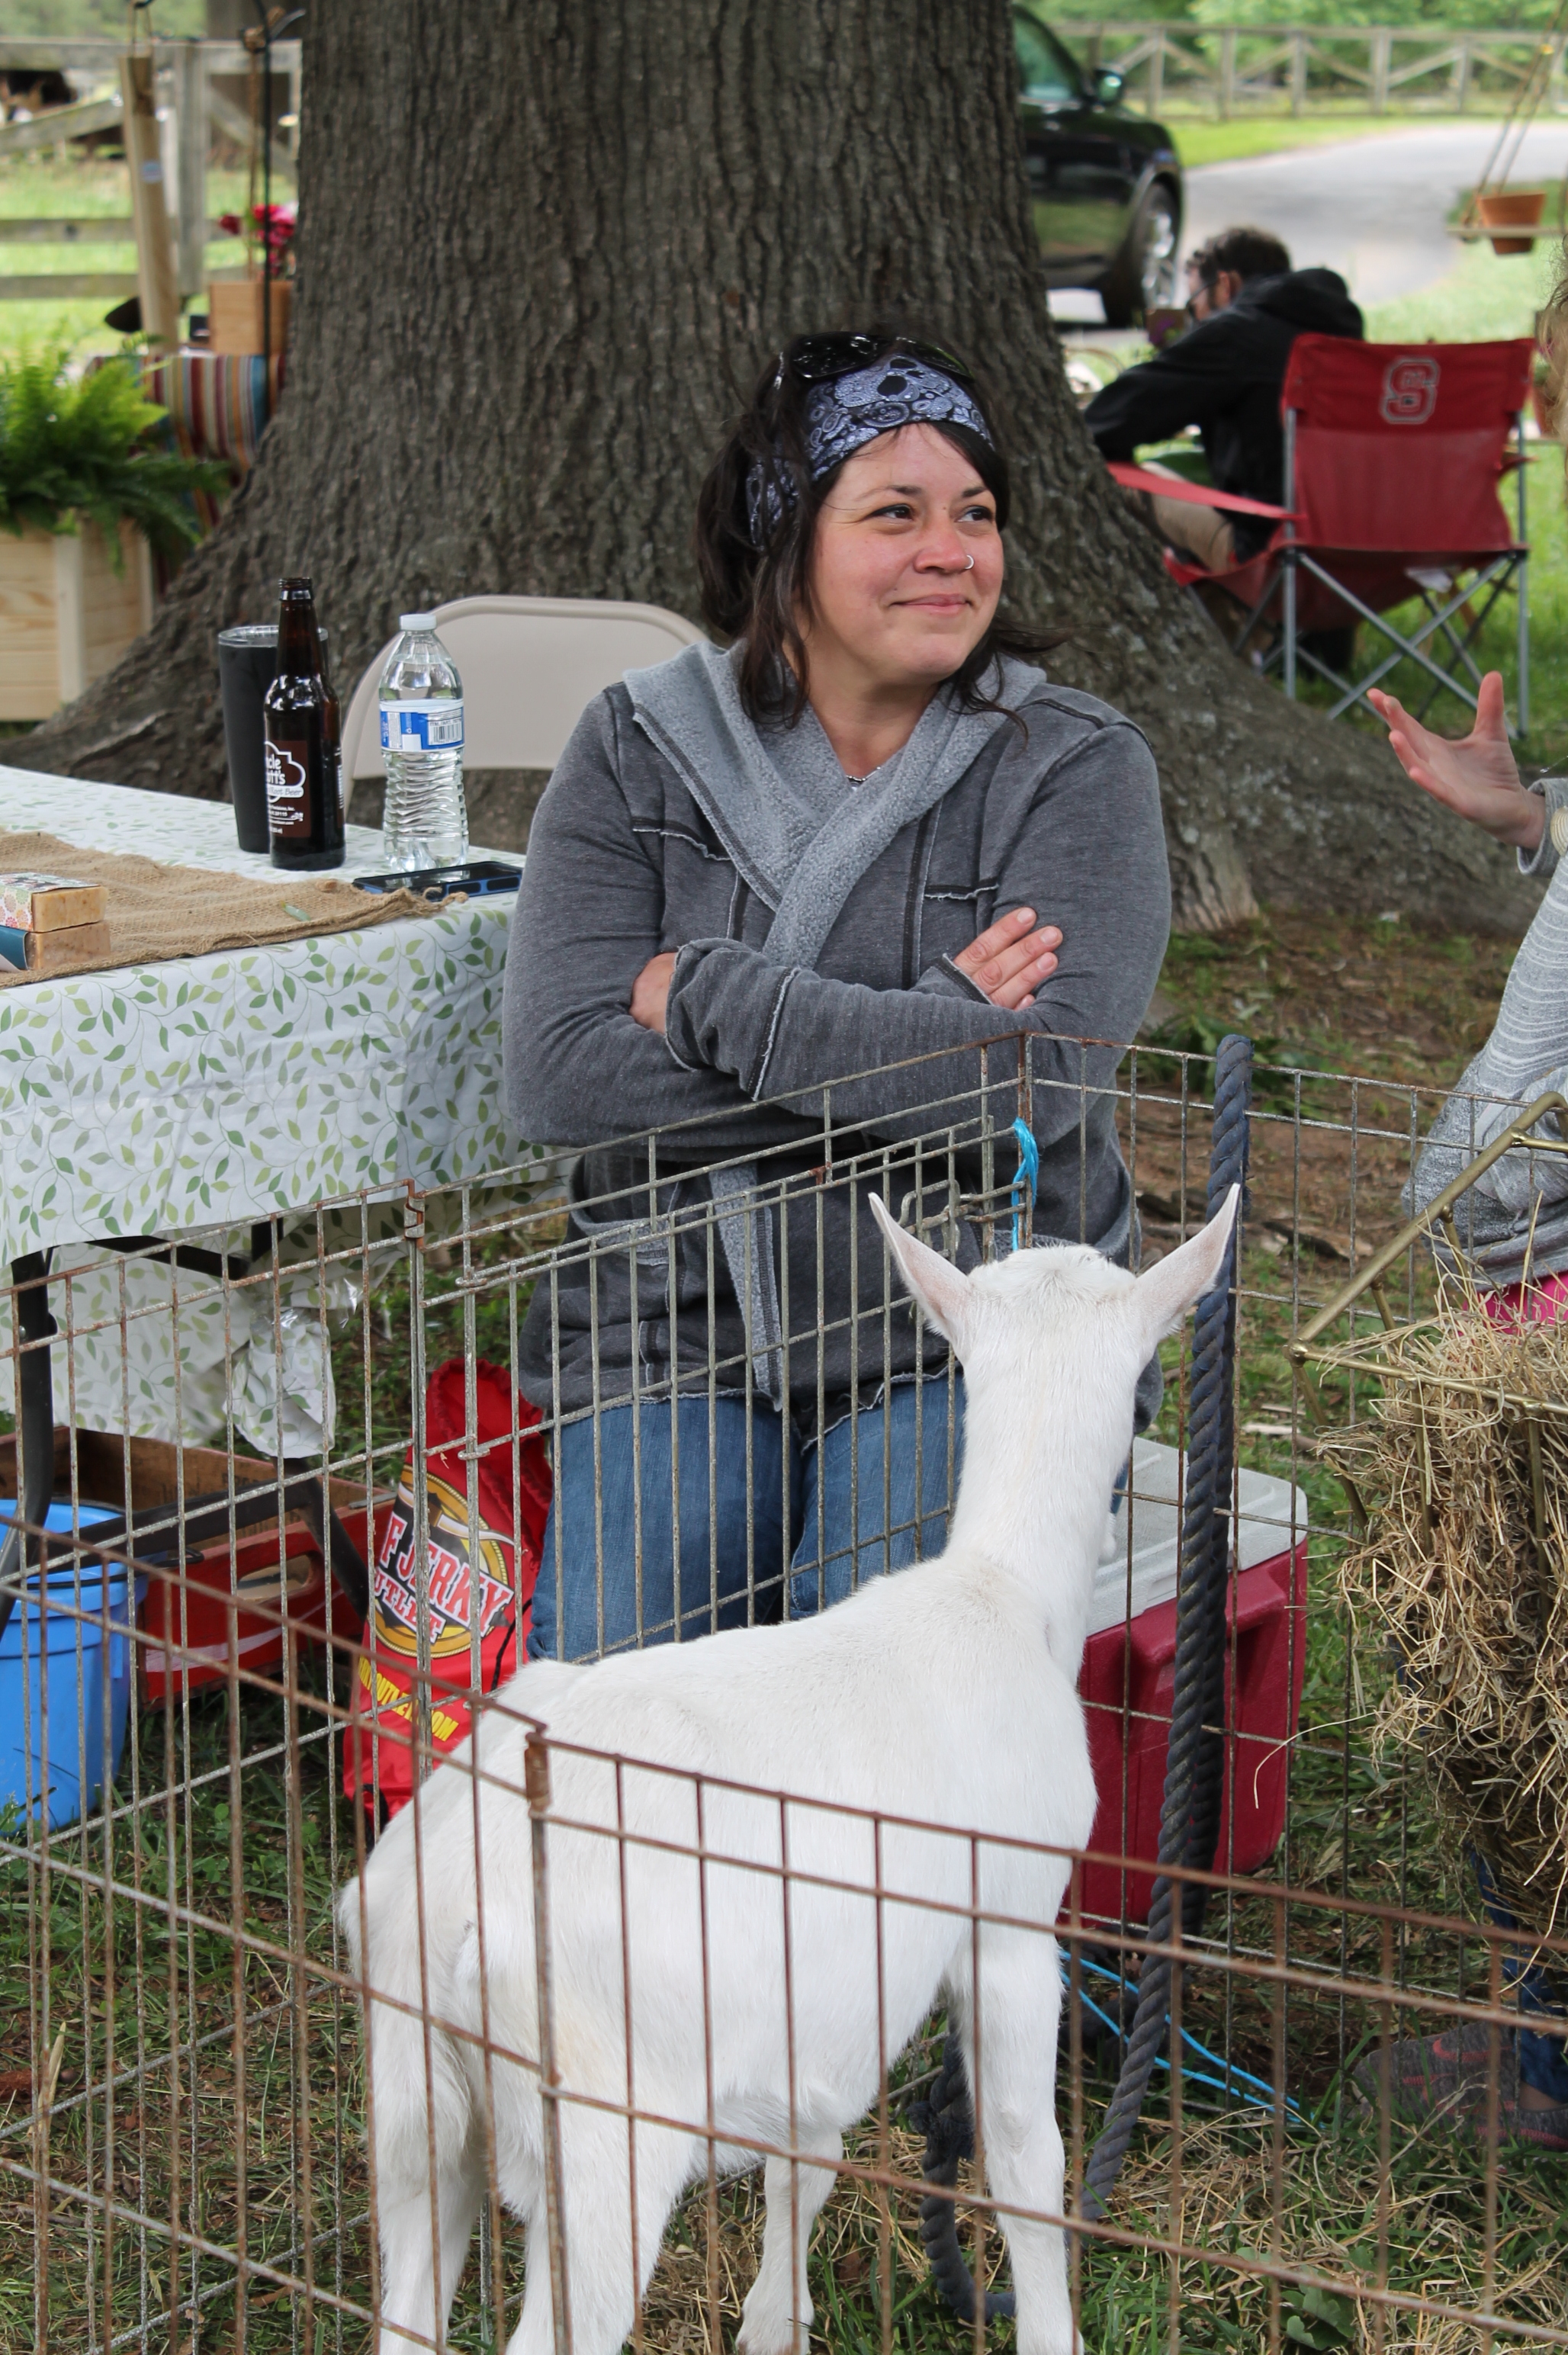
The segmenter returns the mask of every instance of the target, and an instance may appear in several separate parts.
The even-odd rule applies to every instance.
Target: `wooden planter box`
[[[261,281],[214,281],[208,287],[208,346],[214,354],[231,356],[262,355],[263,292],[271,292],[270,354],[276,356],[287,343],[292,293],[291,281],[273,279],[266,291]]]
[[[124,523],[120,529],[124,569],[117,575],[98,527],[85,524],[78,533],[50,534],[28,525],[20,538],[0,530],[0,720],[43,719],[109,670],[152,620],[154,599],[149,549],[138,530]]]

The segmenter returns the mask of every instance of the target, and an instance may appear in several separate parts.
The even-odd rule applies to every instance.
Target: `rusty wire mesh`
[[[357,1980],[332,1903],[370,1852],[389,1721],[366,1708],[404,1696],[400,1757],[420,1775],[437,1759],[453,1690],[483,1668],[485,1612],[521,1554],[522,1518],[487,1555],[477,1475],[488,1457],[516,1500],[525,1452],[660,1401],[656,1359],[642,1354],[579,1408],[561,1405],[560,1313],[549,1321],[557,1379],[539,1417],[479,1429],[475,1367],[518,1368],[529,1304],[613,1267],[655,1299],[677,1252],[709,1286],[668,1284],[684,1390],[758,1411],[759,1348],[718,1349],[710,1304],[725,1247],[715,1193],[667,1182],[704,1156],[668,1134],[624,1145],[613,1199],[568,1201],[562,1167],[539,1162],[459,1190],[388,1192],[316,1207],[251,1238],[187,1237],[229,1263],[57,1251],[51,1269],[57,1537],[44,1651],[36,1587],[13,1580],[12,1649],[33,1644],[34,1681],[14,1669],[13,1796],[0,1818],[0,2346],[319,2350],[366,2344],[380,2299]],[[1165,1404],[1133,1461],[1092,1709],[1105,1843],[1073,1872],[1059,1936],[1067,1986],[1055,2101],[1067,2147],[1072,2290],[1084,2338],[1143,2347],[1568,2345],[1560,2159],[1497,2140],[1517,2020],[1510,1945],[1446,1856],[1418,1763],[1368,1740],[1391,1660],[1356,1646],[1337,1594],[1344,1501],[1316,1457],[1288,1344],[1401,1220],[1398,1195],[1435,1099],[1353,1076],[1260,1072],[1239,1292],[1237,1562],[1225,1704],[1226,1817],[1202,1934],[1181,1941],[1168,2052],[1106,2223],[1084,2225],[1072,2199],[1115,2079],[1143,1932],[1170,1678],[1139,1570],[1176,1524],[1187,1396],[1186,1339],[1167,1345]],[[1044,1082],[1011,1040],[991,1050],[980,1103],[944,1095],[940,1067],[905,1078],[911,1110],[891,1140],[840,1126],[828,1090],[813,1142],[755,1156],[749,1197],[809,1254],[831,1192],[866,1178],[939,1245],[961,1218],[1004,1252],[1015,1208],[1014,1112]],[[930,2291],[919,2236],[920,2106],[943,2058],[937,2013],[876,2054],[878,2094],[839,2164],[811,2258],[816,2336],[859,2348],[1010,2340],[1013,2324],[961,2325]],[[679,2121],[695,2156],[634,2327],[640,2345],[670,2355],[731,2338],[761,2245],[761,2192],[709,2108]],[[1202,1217],[1211,1064],[1144,1048],[1120,1067],[1116,1117],[1151,1259]],[[861,1397],[896,1367],[879,1266],[848,1316],[788,1278],[778,1348],[827,1404],[824,1335],[840,1329]],[[498,2347],[518,2325],[522,2229],[491,2188],[444,2344]],[[401,1638],[389,1610],[363,1624],[331,1572],[325,1504],[373,1574],[401,1510],[419,1607]],[[1480,2059],[1447,2121],[1403,2115],[1393,2044],[1465,2023]],[[465,1423],[443,1490],[427,1458],[426,1382],[444,1361],[460,1364]],[[1008,2212],[965,2167],[957,2191],[965,2248],[1000,2284]],[[531,1792],[514,1777],[548,1891],[561,1762],[536,1730]],[[565,2075],[549,2090],[559,2114],[583,2111],[669,2125],[623,2083],[610,2098]],[[481,2072],[541,2065],[492,2026],[475,2042],[427,1987],[424,2014],[476,2050]],[[732,1616],[776,1615],[784,1572],[749,1559]],[[959,1459],[950,1388],[916,1442],[949,1482]],[[814,1882],[790,1861],[787,1809],[774,1860],[749,1861],[789,1910]],[[1341,1369],[1321,1384],[1336,1426],[1364,1416],[1376,1380]],[[131,1506],[135,1531],[93,1545],[88,1508]],[[1428,1265],[1413,1252],[1395,1272],[1408,1314],[1427,1295]],[[43,1788],[61,1765],[81,1787],[51,1824]],[[0,1496],[26,1479],[15,1439],[0,1442]],[[713,1866],[692,1776],[693,1870]],[[879,1925],[890,1898],[874,1873],[855,1883]],[[623,1820],[594,1832],[622,1859],[638,1841]],[[885,1512],[877,1542],[930,1537]],[[445,1548],[471,1574],[432,1594]],[[798,2118],[783,2119],[773,2147],[802,2154]],[[988,1909],[974,1893],[956,1911],[979,1937]],[[28,1352],[12,1290],[12,1372]],[[639,1615],[638,1640],[693,1633]],[[875,1459],[851,1465],[855,1493],[882,1477]],[[764,1495],[747,1444],[747,1508]],[[1249,1714],[1261,1675],[1275,1714]],[[870,1855],[891,1827],[864,1819]]]

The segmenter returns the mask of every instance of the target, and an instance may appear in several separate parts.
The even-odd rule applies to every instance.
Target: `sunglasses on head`
[[[882,338],[846,331],[803,337],[793,346],[780,351],[773,389],[776,394],[788,375],[807,385],[825,382],[884,358],[901,355],[921,361],[964,384],[973,383],[972,373],[964,362],[942,347],[912,337]]]

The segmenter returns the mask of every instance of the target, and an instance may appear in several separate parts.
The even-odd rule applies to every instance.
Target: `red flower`
[[[297,225],[297,207],[293,202],[276,204],[271,207],[258,205],[251,209],[262,243],[273,261],[283,259],[293,243]]]

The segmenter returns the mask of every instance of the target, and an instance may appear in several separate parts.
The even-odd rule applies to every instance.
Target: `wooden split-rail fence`
[[[1126,100],[1150,114],[1191,114],[1221,119],[1285,113],[1297,116],[1334,112],[1467,114],[1503,113],[1550,54],[1546,107],[1556,113],[1568,110],[1563,73],[1564,33],[1464,29],[1440,26],[1223,26],[1116,19],[1076,20],[1053,11],[1052,26],[1090,65],[1115,69],[1125,76]]]
[[[207,175],[215,131],[248,152],[252,126],[242,95],[251,63],[247,50],[236,41],[158,41],[154,51],[164,188],[173,234],[175,282],[182,300],[197,294],[214,278],[244,276],[243,268],[211,270],[205,260],[208,242],[221,232],[207,208]],[[123,44],[112,40],[32,38],[0,36],[0,75],[15,76],[19,70],[62,72],[78,94],[74,102],[0,125],[0,159],[66,151],[72,138],[118,128],[123,117],[118,80]],[[65,268],[45,272],[0,273],[0,300],[123,299],[139,291],[136,269],[73,271],[68,266],[70,248],[131,246],[134,234],[128,186],[125,215],[0,217],[0,246],[48,244],[67,249]],[[288,95],[275,119],[271,155],[279,196],[293,188],[301,97],[301,43],[283,39],[272,45],[270,69],[276,96]]]

